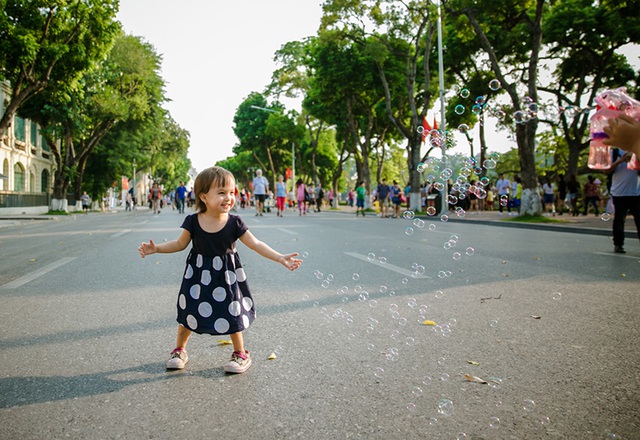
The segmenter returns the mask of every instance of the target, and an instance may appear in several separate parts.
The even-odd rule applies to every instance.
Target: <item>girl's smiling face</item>
[[[230,181],[223,187],[212,185],[207,193],[201,194],[201,199],[205,204],[207,208],[207,212],[222,214],[228,213],[235,205],[235,181]]]

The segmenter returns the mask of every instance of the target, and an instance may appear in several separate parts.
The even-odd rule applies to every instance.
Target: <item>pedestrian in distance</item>
[[[599,213],[598,206],[598,199],[599,201],[598,192],[598,187],[595,181],[595,177],[589,174],[588,180],[584,188],[584,207],[583,214],[585,217],[588,213],[589,204],[593,205],[596,217]]]
[[[284,182],[284,178],[283,174],[278,176],[278,181],[276,184],[276,200],[277,216],[283,217],[287,192],[286,191],[286,183]]]
[[[85,214],[89,214],[88,213],[90,209],[91,201],[90,195],[89,197],[85,190],[82,195],[81,198],[82,207]]]
[[[269,187],[267,179],[262,175],[262,170],[258,169],[256,172],[256,177],[254,178],[252,183],[255,200],[256,216],[262,216],[264,209],[264,203],[266,199],[268,192],[268,187]]]
[[[298,179],[296,183],[298,207],[299,211],[299,216],[306,215],[307,213],[307,203],[309,199],[309,193],[306,186],[302,180],[303,179]]]
[[[614,253],[627,253],[624,249],[624,227],[627,214],[629,213],[633,216],[638,234],[640,240],[640,171],[633,169],[629,169],[628,164],[632,157],[632,152],[614,148],[611,153],[612,159],[612,166],[604,173],[612,174],[610,194],[613,199],[614,211],[613,231]]]
[[[364,208],[365,204],[365,195],[366,197],[365,182],[361,180],[356,188],[356,218],[360,212],[364,218],[365,212]]]
[[[255,318],[255,307],[243,267],[234,245],[238,239],[249,248],[264,257],[281,264],[292,271],[299,267],[303,260],[296,259],[297,253],[281,254],[253,235],[240,217],[229,213],[235,204],[235,178],[228,170],[216,166],[205,169],[197,177],[195,183],[196,212],[184,218],[181,235],[175,240],[156,245],[152,240],[139,246],[138,251],[142,258],[157,253],[171,253],[183,251],[191,242],[192,247],[189,253],[178,297],[177,308],[178,329],[176,346],[166,364],[166,369],[183,369],[189,359],[185,348],[192,333],[218,335],[230,335],[234,350],[229,362],[223,366],[226,373],[243,373],[251,366],[250,354],[245,348],[242,332],[248,328]]]
[[[185,213],[185,207],[187,199],[187,194],[188,192],[182,180],[179,185],[175,190],[177,209],[178,207],[178,213]]]
[[[388,218],[389,210],[390,195],[391,189],[384,178],[383,178],[377,188],[377,194],[380,207],[381,210],[380,215],[381,218]]]
[[[149,192],[149,199],[151,203],[151,207],[154,214],[160,214],[162,196],[162,192],[158,184],[159,183],[154,183],[152,187]]]
[[[509,214],[511,206],[509,203],[509,193],[511,189],[511,184],[508,179],[507,180],[501,172],[496,183],[500,215],[502,215],[503,207],[506,206]]]

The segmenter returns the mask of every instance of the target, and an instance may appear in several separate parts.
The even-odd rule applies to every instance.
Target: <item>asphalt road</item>
[[[610,238],[595,235],[510,228],[468,223],[359,218],[343,213],[254,217],[250,210],[243,217],[255,235],[282,252],[300,251],[305,263],[292,273],[238,245],[259,315],[244,337],[254,363],[244,375],[226,376],[222,369],[232,350],[218,341],[226,338],[194,335],[189,344],[190,361],[186,370],[167,372],[163,365],[176,340],[175,304],[186,252],[140,259],[135,249],[142,240],[167,241],[178,236],[182,216],[166,210],[155,217],[147,211],[68,217],[55,221],[28,222],[0,229],[0,439],[164,439],[189,438],[280,439],[541,439],[640,439],[640,296],[640,243],[628,239],[626,255],[612,254]],[[474,376],[489,383],[469,382],[464,375]]]

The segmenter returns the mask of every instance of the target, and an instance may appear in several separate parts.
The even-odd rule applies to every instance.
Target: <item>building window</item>
[[[4,175],[4,179],[0,179],[0,188],[3,190],[7,190],[9,187],[8,181],[9,175],[9,163],[7,159],[6,158],[3,162],[2,173]]]
[[[44,169],[41,174],[41,192],[48,192],[49,186],[49,179],[50,177],[48,169]]]
[[[44,136],[41,136],[41,147],[43,151],[45,151],[49,152],[50,150],[49,146],[48,145]]]
[[[16,140],[24,142],[26,141],[26,135],[25,120],[19,116],[15,116],[14,119],[14,135],[16,139]]]
[[[37,133],[38,133],[37,129],[37,125],[35,122],[31,122],[30,129],[30,134],[31,144],[33,147],[37,147],[37,137],[38,139]]]
[[[20,163],[16,163],[14,167],[14,192],[21,192],[25,190],[25,169]]]
[[[35,193],[35,177],[32,171],[29,174],[29,192],[33,193],[34,191]]]

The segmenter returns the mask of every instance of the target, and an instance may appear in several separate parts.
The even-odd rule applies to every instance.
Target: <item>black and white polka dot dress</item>
[[[243,268],[234,244],[248,229],[240,217],[230,214],[227,223],[220,231],[213,233],[206,232],[199,225],[197,213],[186,217],[181,227],[190,232],[193,246],[188,256],[179,294],[177,307],[178,313],[177,322],[196,333],[219,335],[236,333],[247,329],[255,318],[255,308]]]

